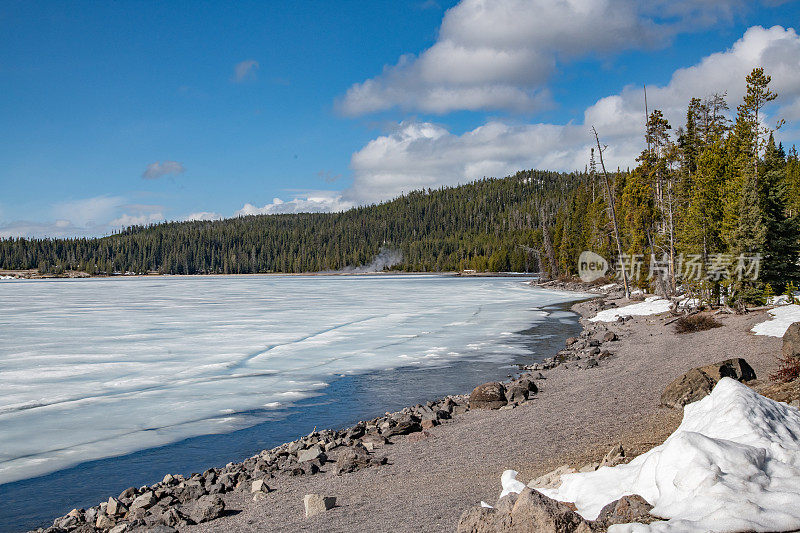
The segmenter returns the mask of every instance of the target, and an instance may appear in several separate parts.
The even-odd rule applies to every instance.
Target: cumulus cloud
[[[131,214],[125,213],[118,217],[108,222],[108,225],[113,228],[123,228],[135,225],[146,225],[162,221],[164,220],[164,216],[160,211],[155,213],[151,213]]]
[[[39,221],[17,220],[0,225],[0,238],[17,237],[62,237],[99,236],[107,234],[114,230],[132,225],[143,225],[164,220],[161,206],[128,203],[124,196],[99,196],[95,197],[58,202],[47,209],[50,221]]]
[[[88,227],[102,225],[112,218],[121,206],[125,204],[125,198],[118,196],[98,196],[89,198],[59,202],[52,207],[52,215],[58,220],[69,221],[69,223],[79,227]],[[63,222],[62,227],[67,226]]]
[[[609,146],[604,155],[609,168],[632,166],[643,145],[643,129],[645,120],[641,87],[631,85],[618,94],[602,98],[586,110],[581,124],[511,124],[500,121],[492,121],[460,135],[453,134],[443,127],[429,122],[406,122],[399,124],[396,130],[371,141],[351,157],[354,183],[343,195],[344,200],[359,203],[385,200],[417,188],[461,183],[486,176],[503,176],[525,167],[568,171],[585,168],[593,141],[591,126],[596,126],[603,142]],[[729,88],[728,100],[734,110],[744,94],[745,76],[756,66],[762,65],[773,78],[772,87],[780,95],[771,108],[772,115],[796,119],[800,108],[800,38],[794,30],[776,26],[771,28],[751,27],[730,49],[707,56],[695,65],[675,71],[667,85],[648,87],[648,99],[651,109],[660,108],[676,128],[685,120],[685,109],[691,97],[703,97]],[[788,142],[798,140],[784,137]]]
[[[179,175],[186,171],[182,163],[166,160],[164,162],[157,161],[148,165],[142,176],[143,179],[151,180],[160,178],[169,175]]]
[[[258,61],[252,59],[248,59],[240,62],[234,66],[234,72],[233,81],[239,83],[255,77],[255,74],[259,67]]]
[[[336,212],[348,209],[356,205],[351,201],[344,199],[341,192],[335,191],[303,191],[287,202],[275,197],[272,202],[260,207],[247,203],[233,215],[238,216],[294,213],[307,212]]]
[[[634,0],[463,0],[445,13],[436,43],[418,55],[405,55],[377,76],[350,87],[338,104],[340,111],[346,115],[355,116],[397,107],[433,113],[445,113],[458,110],[496,110],[531,111],[551,105],[544,85],[559,63],[587,56],[601,55],[628,49],[664,45],[677,33],[708,26],[733,18],[735,12],[748,8],[744,0],[696,0],[639,2]]]
[[[208,221],[219,220],[224,218],[221,214],[214,212],[210,212],[205,211],[201,212],[196,212],[191,214],[187,216],[182,220],[186,221]]]

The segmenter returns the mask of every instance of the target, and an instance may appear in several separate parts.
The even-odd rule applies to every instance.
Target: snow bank
[[[601,321],[609,322],[617,320],[621,316],[641,316],[658,314],[669,311],[671,306],[671,301],[657,296],[653,296],[646,299],[642,302],[621,307],[608,309],[598,312],[597,315],[589,320],[594,322]]]
[[[782,337],[788,328],[792,323],[800,321],[800,305],[794,304],[777,307],[768,312],[773,318],[764,322],[754,325],[751,331],[757,335],[761,335],[778,337]]]
[[[729,378],[723,378],[708,397],[684,407],[684,418],[679,428],[661,445],[638,457],[628,464],[601,468],[594,472],[563,475],[559,489],[536,489],[560,501],[574,502],[580,514],[587,519],[595,519],[603,506],[625,495],[638,494],[655,506],[651,513],[669,520],[648,525],[634,524],[611,526],[610,533],[685,532],[786,531],[800,529],[800,411],[757,394],[746,386]],[[504,480],[504,488],[511,488],[508,480]]]

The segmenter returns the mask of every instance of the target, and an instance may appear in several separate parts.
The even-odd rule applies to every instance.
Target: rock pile
[[[525,533],[529,532],[550,533],[588,533],[605,531],[611,525],[635,522],[649,523],[658,519],[649,513],[652,508],[641,496],[635,495],[626,496],[606,505],[594,521],[585,520],[575,510],[573,505],[556,501],[531,488],[525,488],[519,494],[511,493],[500,499],[494,508],[474,507],[462,513],[457,529],[457,533]]]
[[[578,337],[568,338],[565,343],[565,348],[561,350],[554,356],[546,359],[541,363],[521,366],[524,371],[539,371],[548,370],[560,366],[567,368],[574,367],[581,369],[587,369],[597,367],[601,361],[614,355],[614,343],[619,340],[619,333],[609,329],[606,324],[585,322],[584,329]],[[590,302],[601,306],[605,305],[598,302]]]
[[[387,457],[374,453],[392,438],[422,432],[423,428],[437,425],[469,409],[467,396],[449,396],[440,400],[417,405],[367,421],[363,421],[347,429],[319,431],[251,457],[240,463],[230,463],[222,468],[215,468],[188,476],[167,474],[161,482],[148,486],[128,488],[118,496],[89,509],[76,509],[54,521],[53,526],[39,531],[50,533],[97,530],[118,533],[151,530],[155,528],[167,533],[178,527],[210,521],[225,514],[225,505],[221,495],[235,491],[252,494],[254,501],[266,500],[270,491],[268,480],[285,476],[307,476],[327,472],[333,475],[343,475],[367,467],[387,464]]]

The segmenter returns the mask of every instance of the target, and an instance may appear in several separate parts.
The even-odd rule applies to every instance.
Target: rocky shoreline
[[[605,348],[618,338],[604,326],[583,322],[585,327],[579,337],[567,339],[566,347],[554,356],[534,365],[521,365],[516,376],[504,382],[491,382],[477,387],[471,395],[453,395],[386,414],[341,430],[322,430],[262,452],[243,461],[185,476],[167,474],[162,481],[148,486],[130,487],[117,496],[88,509],[74,509],[65,515],[55,519],[52,526],[31,531],[47,533],[108,531],[112,533],[147,531],[166,533],[194,524],[206,523],[229,514],[222,495],[235,492],[251,495],[254,502],[264,498],[283,477],[313,476],[325,472],[343,475],[365,468],[378,467],[387,463],[387,457],[379,452],[397,437],[406,436],[410,439],[426,439],[429,435],[428,430],[438,425],[452,423],[454,418],[472,409],[513,409],[532,400],[538,392],[536,381],[546,379],[542,372],[563,365],[574,364],[580,368],[591,368],[613,353]],[[552,281],[543,288],[585,292],[587,285],[571,283],[554,287]],[[587,301],[590,311],[603,305]],[[612,298],[620,295],[605,293]]]

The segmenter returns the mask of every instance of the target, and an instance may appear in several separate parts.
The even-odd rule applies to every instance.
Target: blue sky
[[[794,123],[800,120],[800,40],[794,30],[800,20],[800,2],[744,2],[736,0],[637,3],[630,0],[507,0],[331,2],[170,2],[60,3],[5,0],[0,9],[0,236],[99,235],[131,223],[308,210],[333,210],[386,199],[415,188],[451,184],[532,167],[566,170],[583,167],[588,154],[588,128],[595,123],[608,144],[611,163],[626,166],[641,148],[641,84],[648,83],[651,107],[661,107],[677,127],[688,98],[727,89],[734,109],[743,89],[743,74],[758,63],[770,70],[780,96],[770,112],[791,122],[779,134],[790,145],[800,139]]]

